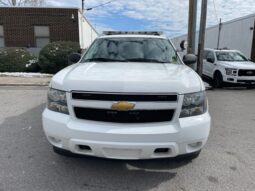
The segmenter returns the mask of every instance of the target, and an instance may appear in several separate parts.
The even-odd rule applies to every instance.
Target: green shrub
[[[79,43],[75,42],[64,41],[61,41],[57,42],[53,42],[44,47],[41,51],[39,57],[39,65],[42,70],[42,72],[47,73],[55,74],[56,73],[62,69],[69,65],[68,57],[71,53],[78,52],[80,49]]]
[[[32,59],[33,60],[35,60],[35,56],[34,58],[29,52],[24,49],[20,48],[3,48],[1,49],[0,50],[0,72],[27,72],[30,67]],[[33,68],[35,65],[37,64],[33,64]]]

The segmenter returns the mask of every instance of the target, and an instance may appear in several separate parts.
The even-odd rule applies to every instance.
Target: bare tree
[[[30,6],[34,7],[39,6],[43,6],[45,4],[45,0],[0,0],[0,6],[14,6],[12,7],[21,6]]]

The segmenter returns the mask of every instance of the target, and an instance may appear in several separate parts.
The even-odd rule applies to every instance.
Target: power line
[[[116,0],[112,0],[107,2],[106,2],[93,7],[91,7],[86,9],[84,9],[88,11],[96,8],[104,6],[111,3],[115,1],[118,1]]]

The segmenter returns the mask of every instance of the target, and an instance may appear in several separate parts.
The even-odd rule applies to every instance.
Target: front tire
[[[222,74],[218,71],[217,71],[214,76],[213,81],[213,86],[216,88],[222,88],[223,86],[223,78]]]

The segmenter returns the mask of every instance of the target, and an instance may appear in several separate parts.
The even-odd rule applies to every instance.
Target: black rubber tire
[[[177,157],[186,161],[190,161],[196,159],[198,156],[199,158],[199,156],[201,152],[201,150],[191,153],[178,156],[180,157]]]
[[[63,149],[53,146],[53,150],[56,154],[69,157],[75,157],[78,155],[76,154],[75,154],[67,150]]]
[[[213,82],[213,86],[216,88],[222,88],[224,84],[223,82],[223,78],[221,73],[218,71],[214,74]]]

